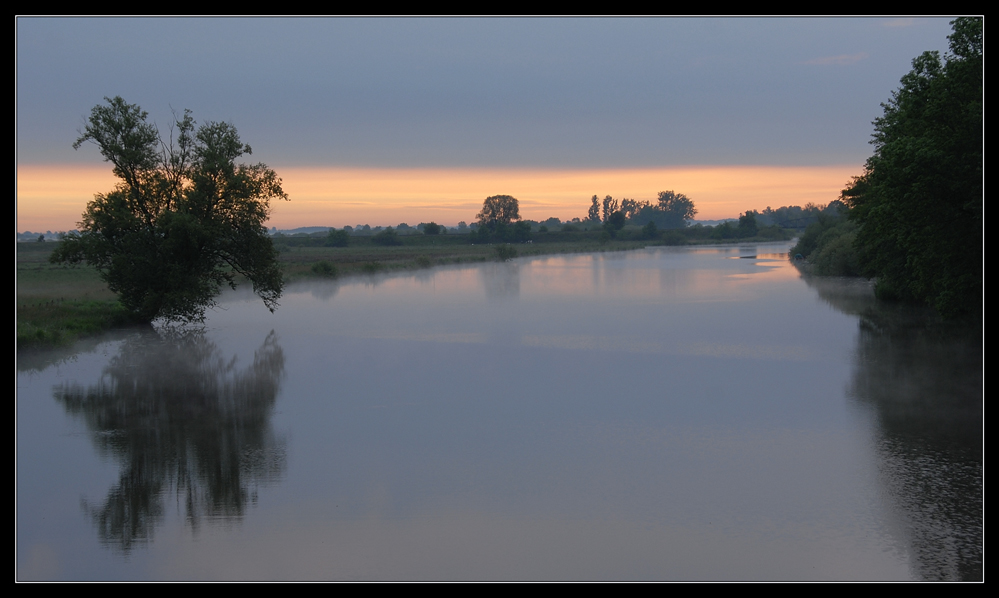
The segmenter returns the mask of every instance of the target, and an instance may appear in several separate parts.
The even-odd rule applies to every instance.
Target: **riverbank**
[[[323,245],[327,235],[276,237],[274,241],[286,282],[312,278],[335,278],[376,273],[425,269],[440,265],[468,264],[530,256],[631,250],[666,243],[680,245],[699,245],[725,243],[751,243],[775,240],[770,238],[756,238],[720,240],[678,234],[670,238],[642,238],[636,233],[622,232],[619,238],[609,238],[601,231],[535,233],[530,243],[512,244],[471,244],[467,235],[399,235],[399,245],[386,246],[375,244],[370,237],[352,237],[347,247],[331,247]],[[50,264],[48,258],[57,243],[17,243],[17,266],[16,317],[18,350],[67,344],[78,338],[98,334],[109,329],[136,323],[92,268]]]

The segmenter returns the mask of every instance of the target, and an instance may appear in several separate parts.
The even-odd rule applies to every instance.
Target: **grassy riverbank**
[[[286,282],[313,277],[332,277],[381,272],[412,270],[436,266],[491,261],[508,257],[569,253],[631,250],[651,245],[648,240],[614,240],[602,243],[598,234],[576,233],[581,236],[588,235],[593,238],[559,239],[557,233],[542,240],[535,238],[531,243],[510,245],[496,244],[470,244],[467,236],[456,235],[432,237],[414,235],[400,238],[403,244],[395,246],[379,246],[364,238],[353,240],[349,247],[325,247],[306,238],[291,238],[286,241],[277,240],[275,244],[279,251]],[[316,264],[328,263],[331,269]]]
[[[310,278],[333,278],[382,272],[416,270],[442,265],[482,262],[521,256],[631,250],[666,243],[680,245],[718,243],[717,239],[701,238],[687,231],[669,231],[671,237],[642,238],[639,231],[620,231],[615,239],[600,231],[551,232],[535,233],[530,243],[510,245],[492,244],[470,244],[468,235],[399,235],[400,245],[385,246],[374,243],[372,237],[354,236],[347,247],[325,247],[326,234],[278,237],[274,239],[286,282]],[[19,349],[63,344],[116,327],[136,323],[92,268],[49,264],[48,259],[56,243],[17,243],[17,286],[16,303],[17,345]],[[755,242],[776,240],[771,237],[726,240],[728,242]]]
[[[18,243],[17,248],[16,332],[18,349],[36,346],[50,346],[70,342],[76,338],[98,333],[113,327],[133,323],[129,313],[121,307],[116,298],[91,267],[71,267],[49,264],[48,259],[56,243]]]

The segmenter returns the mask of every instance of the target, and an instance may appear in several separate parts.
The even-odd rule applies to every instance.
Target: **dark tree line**
[[[878,297],[928,303],[947,316],[980,315],[982,295],[983,121],[983,20],[979,18],[959,18],[952,22],[953,32],[948,38],[950,49],[942,61],[937,52],[925,52],[913,61],[913,69],[901,79],[901,86],[883,106],[884,114],[874,121],[874,153],[868,160],[863,174],[852,181],[841,197],[851,206],[850,216],[859,226],[854,244],[862,274],[877,278]]]
[[[618,200],[608,195],[601,202],[595,194],[592,198],[587,216],[588,220],[595,223],[599,222],[610,223],[617,229],[623,227],[623,223],[627,223],[645,226],[652,222],[657,229],[666,229],[685,228],[697,213],[693,201],[683,194],[670,191],[663,191],[658,194],[656,203],[625,198]],[[614,216],[620,213],[620,217]]]

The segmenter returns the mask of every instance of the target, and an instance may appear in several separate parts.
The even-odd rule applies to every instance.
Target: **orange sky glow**
[[[659,191],[670,190],[687,195],[696,204],[698,220],[733,218],[746,211],[789,205],[824,204],[836,199],[851,177],[862,173],[860,164],[817,167],[749,166],[692,166],[650,169],[444,169],[330,168],[275,167],[292,201],[274,203],[269,225],[284,230],[303,226],[394,225],[404,222],[413,225],[432,221],[451,226],[461,221],[472,223],[484,200],[489,195],[511,195],[519,199],[521,217],[539,221],[554,216],[564,220],[585,216],[593,195],[654,201]],[[108,166],[84,167],[17,166],[17,231],[60,231],[75,228],[88,201],[97,193],[110,191],[116,182]]]

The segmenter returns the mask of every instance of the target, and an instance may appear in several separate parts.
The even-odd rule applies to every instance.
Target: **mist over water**
[[[982,579],[982,369],[980,337],[933,322],[909,309],[877,307],[867,282],[802,279],[786,259],[787,243],[560,256],[292,285],[272,315],[249,293],[231,293],[201,330],[134,331],[79,344],[74,351],[22,357],[18,377],[17,567],[19,579],[451,579],[880,580]]]

